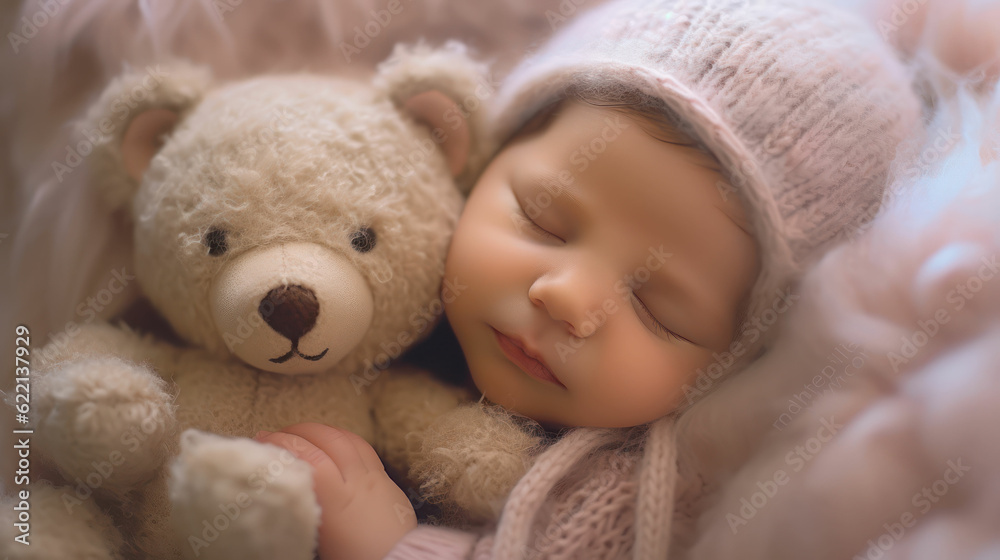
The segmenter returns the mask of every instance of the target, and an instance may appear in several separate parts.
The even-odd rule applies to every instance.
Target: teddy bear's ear
[[[488,141],[485,126],[487,107],[496,90],[485,65],[473,61],[463,44],[453,41],[438,49],[422,44],[411,46],[397,45],[392,55],[379,66],[375,84],[379,92],[431,130],[432,136],[440,146],[459,187],[464,191],[468,190],[491,155],[492,147]]]
[[[94,143],[91,170],[94,180],[111,206],[117,208],[128,203],[136,191],[146,169],[166,138],[189,111],[200,102],[210,86],[211,78],[207,69],[180,62],[127,71],[111,82],[80,124],[82,135]]]

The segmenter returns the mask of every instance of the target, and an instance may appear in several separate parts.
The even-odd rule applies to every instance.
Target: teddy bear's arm
[[[373,444],[382,459],[403,474],[408,471],[408,437],[412,440],[411,434],[422,433],[438,418],[470,399],[470,395],[464,391],[441,382],[428,373],[415,368],[404,366],[381,372],[379,379],[369,389],[372,393],[372,412],[375,424],[375,439]]]
[[[408,458],[410,478],[418,485],[423,498],[442,507],[469,524],[495,522],[512,489],[530,467],[543,441],[540,428],[532,422],[522,417],[516,417],[500,406],[468,402],[442,415],[421,433],[411,434]]]
[[[422,498],[441,505],[472,523],[495,520],[511,489],[527,470],[541,441],[540,433],[516,419],[511,414],[496,406],[473,403],[463,393],[440,382],[425,372],[393,370],[382,373],[384,378],[373,386],[373,408],[377,435],[376,446],[384,460],[404,473],[419,490]]]
[[[68,361],[75,361],[84,357],[103,357],[113,356],[132,363],[148,363],[157,366],[165,365],[176,353],[176,349],[130,330],[124,326],[116,326],[102,322],[65,329],[66,337],[54,341],[41,348],[34,357],[34,365],[37,370],[45,370]]]
[[[120,496],[148,480],[168,456],[176,425],[171,385],[151,366],[166,353],[163,347],[132,332],[101,323],[67,331],[68,338],[49,344],[33,356],[37,368],[33,373],[30,425],[37,430],[35,436],[41,460],[52,465],[68,480],[101,480],[99,492]]]

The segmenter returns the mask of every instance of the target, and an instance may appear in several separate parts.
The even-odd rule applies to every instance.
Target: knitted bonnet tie
[[[733,192],[742,198],[759,247],[761,271],[752,290],[742,335],[737,339],[745,350],[744,358],[711,370],[713,383],[736,370],[765,345],[777,329],[749,329],[751,323],[770,325],[776,320],[775,302],[815,258],[836,241],[850,235],[876,214],[898,148],[904,140],[917,137],[923,129],[920,102],[911,85],[913,77],[867,23],[826,3],[791,0],[618,0],[594,8],[571,21],[536,54],[516,68],[499,91],[492,118],[496,138],[505,139],[572,86],[632,89],[663,100],[687,125],[691,133],[721,161],[728,183],[717,185],[724,197]],[[639,474],[640,488],[634,548],[634,558],[665,558],[669,545],[676,467],[674,414],[654,423],[648,432]],[[579,458],[578,446],[549,449],[552,454],[564,451]],[[549,458],[547,462],[571,470],[573,461]],[[510,523],[526,531],[529,523]],[[546,481],[559,479],[547,471]]]

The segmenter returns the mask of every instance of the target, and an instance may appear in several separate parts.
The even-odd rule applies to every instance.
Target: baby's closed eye
[[[632,291],[631,298],[633,305],[642,321],[651,331],[660,336],[665,336],[680,342],[686,342],[690,344],[695,344],[694,342],[680,335],[663,325],[652,313],[636,294]]]

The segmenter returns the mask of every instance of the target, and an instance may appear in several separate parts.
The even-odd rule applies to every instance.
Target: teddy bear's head
[[[219,355],[233,354],[254,367],[283,374],[358,370],[370,362],[378,367],[427,333],[441,312],[439,297],[446,251],[463,202],[460,184],[468,184],[483,160],[481,106],[491,91],[483,73],[456,47],[438,50],[401,48],[381,67],[373,84],[320,75],[267,76],[216,86],[206,70],[179,63],[125,74],[110,86],[88,116],[88,125],[105,135],[94,151],[92,169],[109,202],[129,209],[134,227],[135,273],[146,296],[182,338]]]

